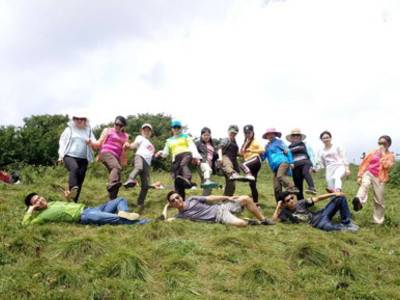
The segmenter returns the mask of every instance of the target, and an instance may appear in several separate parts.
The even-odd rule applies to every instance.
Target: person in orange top
[[[384,185],[389,179],[389,172],[395,162],[395,157],[394,153],[389,151],[392,141],[390,137],[386,135],[382,135],[378,141],[379,149],[372,151],[365,156],[359,168],[358,177],[357,181],[360,186],[356,196],[352,201],[354,210],[357,211],[361,210],[367,201],[368,197],[368,190],[371,184],[372,184],[374,195],[374,207],[373,220],[375,224],[382,224],[384,221]]]

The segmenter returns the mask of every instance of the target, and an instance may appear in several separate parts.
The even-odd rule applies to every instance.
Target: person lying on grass
[[[359,227],[351,221],[351,214],[347,202],[347,200],[342,192],[336,192],[313,197],[308,200],[302,199],[298,201],[296,193],[286,191],[280,193],[278,197],[277,207],[273,215],[273,221],[289,221],[293,223],[308,222],[311,226],[326,231],[349,231],[354,232],[358,231]],[[313,212],[308,209],[316,203],[327,198],[330,198],[329,203],[321,210]],[[340,211],[341,223],[332,223],[332,219],[338,211]]]
[[[242,227],[249,225],[263,224],[264,225],[273,225],[273,222],[265,218],[252,199],[247,196],[194,196],[190,197],[184,201],[182,197],[176,191],[170,191],[167,196],[168,203],[164,208],[163,213],[161,218],[168,221],[174,220],[176,218],[187,219],[195,221],[206,221]],[[256,217],[258,221],[252,220],[244,220],[235,216],[233,213],[237,213],[242,212],[245,207],[248,210]],[[169,207],[175,208],[178,210],[178,214],[173,218],[167,218],[167,211]]]
[[[139,221],[139,214],[128,211],[128,205],[126,200],[121,197],[109,201],[99,206],[92,208],[85,207],[84,205],[85,204],[59,201],[53,201],[49,202],[44,198],[36,193],[29,193],[25,199],[25,203],[28,208],[23,218],[22,225],[37,224],[42,224],[52,222],[65,222],[85,224],[102,225],[109,224],[113,225],[128,224],[143,224],[149,221],[145,219]]]

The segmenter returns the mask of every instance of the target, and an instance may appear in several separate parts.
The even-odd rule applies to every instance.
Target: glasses
[[[378,145],[386,146],[388,144],[385,142],[378,142]]]
[[[117,127],[124,127],[125,125],[121,123],[116,122],[114,125]]]
[[[285,203],[288,203],[289,201],[294,199],[294,196],[291,196],[285,199]]]
[[[75,118],[77,117],[73,118],[73,120],[78,121],[86,121],[86,118]]]
[[[168,200],[171,202],[173,202],[180,199],[180,196],[178,195],[174,196],[176,197],[172,197]]]
[[[181,129],[181,126],[173,126],[172,129]]]

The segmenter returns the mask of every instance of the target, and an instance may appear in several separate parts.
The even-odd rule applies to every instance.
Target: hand
[[[200,163],[201,163],[199,159],[195,158],[192,159],[192,164],[196,166],[200,165]]]
[[[86,144],[91,146],[92,142],[90,139],[86,139],[85,142]]]
[[[63,159],[58,159],[57,162],[58,165],[62,165],[64,163]]]
[[[311,169],[310,167],[309,173],[311,174],[312,173],[316,173],[316,170],[312,167]]]
[[[159,158],[161,155],[162,151],[160,150],[161,151],[156,152],[154,156],[155,158]]]
[[[361,185],[362,181],[362,177],[358,177],[357,180],[357,184]]]
[[[351,172],[350,173],[350,169],[346,169],[345,174],[345,176],[350,176]]]
[[[345,194],[343,192],[339,191],[335,192],[334,193],[334,194],[336,197],[345,196]]]
[[[124,151],[125,150],[130,148],[130,144],[127,142],[125,142],[123,146]]]
[[[288,149],[286,148],[283,150],[284,154],[288,154]]]
[[[291,169],[294,169],[295,168],[294,164],[291,164],[289,165]]]
[[[277,205],[279,209],[283,209],[284,207],[284,202],[282,201],[278,201]]]

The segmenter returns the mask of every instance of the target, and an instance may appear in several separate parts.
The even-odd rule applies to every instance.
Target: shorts
[[[217,212],[216,221],[217,223],[226,224],[230,224],[234,223],[237,219],[237,217],[232,213],[239,213],[243,211],[243,208],[238,201],[230,201],[219,205],[218,211]]]

